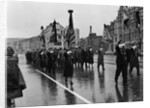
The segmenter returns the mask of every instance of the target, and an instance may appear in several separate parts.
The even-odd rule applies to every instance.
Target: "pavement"
[[[133,69],[133,70],[132,74],[128,75],[128,86],[123,86],[122,81],[122,76],[121,74],[118,80],[118,85],[115,84],[114,79],[116,69],[115,60],[115,56],[110,55],[106,55],[104,56],[105,64],[105,71],[103,72],[101,68],[98,71],[97,66],[97,57],[98,56],[94,55],[94,63],[93,68],[88,66],[87,70],[85,67],[83,69],[79,67],[74,67],[73,85],[71,85],[69,81],[66,85],[63,75],[63,73],[62,69],[56,69],[56,74],[51,74],[45,73],[38,69],[38,68],[28,64],[26,64],[25,56],[23,55],[19,55],[19,66],[21,70],[25,80],[27,87],[23,92],[23,97],[15,99],[15,106],[18,107],[44,106],[64,105],[81,104],[103,103],[122,102],[126,102],[143,101],[143,68],[140,68],[140,76],[136,76],[136,69]]]

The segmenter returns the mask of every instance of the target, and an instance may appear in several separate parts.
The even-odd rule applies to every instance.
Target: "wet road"
[[[118,80],[118,85],[116,86],[114,82],[115,70],[116,70],[115,61],[115,57],[111,55],[106,55],[105,58],[105,70],[104,72],[100,71],[98,71],[96,62],[97,56],[95,56],[94,60],[95,62],[93,68],[82,69],[77,67],[74,70],[73,85],[71,86],[69,82],[66,84],[63,76],[63,72],[60,68],[56,70],[56,75],[47,75],[43,74],[34,67],[31,65],[27,65],[25,59],[24,55],[20,55],[19,58],[20,58],[19,65],[25,79],[27,87],[23,92],[23,97],[19,98],[15,100],[16,106],[22,107],[23,106],[39,106],[56,105],[77,104],[98,103],[122,102],[141,101],[143,100],[143,70],[141,67],[140,70],[141,76],[137,76],[136,73],[136,69],[133,69],[132,75],[128,75],[128,86],[123,86],[122,83],[122,76],[121,74]]]

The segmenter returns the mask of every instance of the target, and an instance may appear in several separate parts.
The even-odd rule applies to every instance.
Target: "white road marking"
[[[41,71],[36,69],[36,71],[48,78],[54,82],[58,85],[60,86],[74,95],[79,98],[83,101],[88,104],[92,104],[92,102],[91,102],[78,94],[65,87],[65,86],[55,80],[46,74]]]

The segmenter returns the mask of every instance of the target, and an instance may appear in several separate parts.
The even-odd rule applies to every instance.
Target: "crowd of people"
[[[41,68],[42,70],[42,71],[55,74],[55,69],[58,68],[62,68],[62,69],[64,72],[65,81],[67,82],[68,77],[70,77],[72,79],[73,73],[73,67],[76,66],[80,66],[82,69],[85,65],[85,68],[89,67],[93,67],[94,59],[94,51],[90,48],[84,49],[80,48],[68,49],[54,49],[50,48],[49,50],[43,49],[40,50],[36,49],[36,50],[31,52],[28,51],[26,54],[27,63],[31,63]],[[123,84],[126,85],[127,85],[127,78],[129,72],[131,74],[134,67],[137,69],[137,73],[138,77],[140,75],[139,64],[139,56],[142,56],[139,52],[138,44],[134,43],[122,43],[120,40],[116,46],[116,67],[115,82],[117,85],[118,79],[118,78],[122,72],[123,80]],[[105,52],[103,48],[101,46],[101,48],[97,50],[98,56],[97,61],[97,65],[98,71],[101,65],[103,71],[105,70],[104,55]],[[72,84],[72,80],[71,79],[71,81]]]
[[[92,48],[83,49],[83,48],[63,49],[54,49],[50,48],[48,49],[42,48],[44,49],[38,49],[31,51],[27,51],[25,55],[26,57],[27,64],[31,64],[35,66],[41,70],[41,71],[46,73],[55,75],[55,72],[56,68],[60,68],[63,72],[63,75],[66,83],[68,83],[68,79],[71,85],[73,85],[73,84],[72,80],[74,67],[78,67],[83,68],[83,67],[87,68],[88,67],[93,68],[94,60],[94,52]],[[139,49],[137,44],[123,43],[120,40],[116,46],[116,67],[115,82],[117,85],[118,79],[118,78],[122,72],[123,80],[123,84],[127,86],[128,77],[128,73],[132,73],[133,68],[136,68],[138,77],[140,75],[139,62],[139,56],[143,56],[139,53]],[[12,99],[23,96],[22,95],[22,91],[26,88],[26,85],[23,77],[18,65],[19,59],[17,55],[11,47],[7,47],[7,104],[9,107],[12,103]],[[101,48],[97,51],[98,55],[97,62],[98,71],[101,65],[103,71],[105,70],[104,59],[104,52],[103,48]]]
[[[26,57],[27,63],[30,63],[34,65],[42,70],[42,72],[50,73],[51,74],[55,74],[55,72],[56,68],[60,68],[64,71],[63,74],[67,83],[68,79],[72,79],[70,81],[70,84],[73,84],[72,80],[73,74],[73,67],[79,67],[83,68],[85,64],[86,69],[89,63],[90,68],[91,67],[93,67],[94,59],[94,54],[92,48],[84,49],[80,48],[64,49],[55,49],[49,48],[48,50],[44,48],[42,49],[37,49],[33,51],[27,51],[26,53]]]

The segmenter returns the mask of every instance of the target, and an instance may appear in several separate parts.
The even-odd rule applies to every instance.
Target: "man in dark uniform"
[[[46,53],[46,69],[48,73],[51,73],[52,61],[51,55],[49,50],[47,50]]]
[[[94,56],[93,49],[91,47],[89,50],[89,64],[93,65],[91,66],[93,67],[94,60]]]
[[[71,57],[72,55],[71,56],[72,53],[69,49],[68,51],[64,53],[65,61],[64,71],[64,75],[66,83],[67,83],[69,77],[70,79],[70,84],[72,85],[73,84],[72,80],[73,74],[73,62]]]
[[[55,74],[56,62],[56,58],[54,50],[50,49],[51,50],[47,51],[47,69],[50,74],[52,73]]]
[[[46,68],[46,49],[44,47],[43,49],[40,53],[40,60],[41,64],[40,62],[42,70],[43,71],[45,72]]]
[[[87,69],[87,54],[85,50],[83,48],[81,51],[81,66],[82,68],[85,62],[85,66]]]
[[[123,84],[126,85],[127,83],[127,59],[125,51],[125,47],[120,45],[121,41],[119,41],[117,46],[116,47],[116,52],[117,56],[116,59],[116,63],[117,67],[115,77],[115,82],[117,85],[118,78],[121,72],[122,72],[123,80]]]
[[[138,52],[137,46],[133,46],[131,49],[131,53],[130,66],[130,74],[131,74],[134,67],[136,67],[137,71],[137,75],[140,75],[139,67],[139,63],[138,56],[140,56],[140,54]]]

